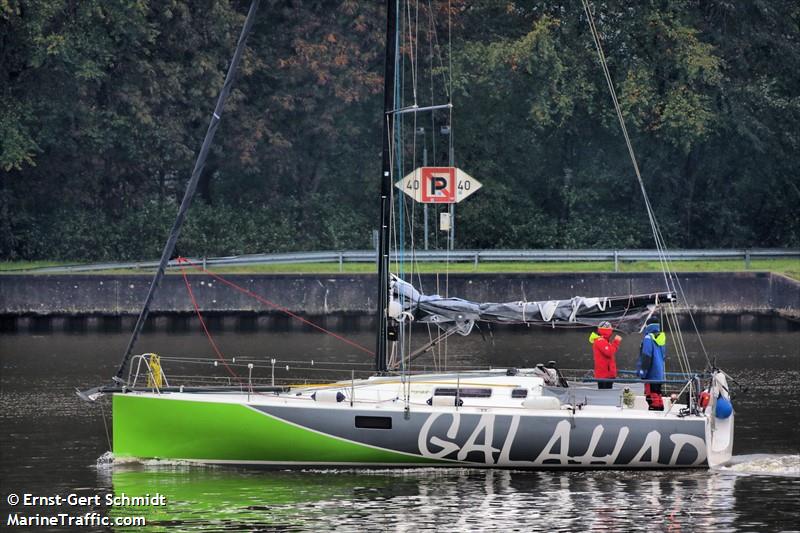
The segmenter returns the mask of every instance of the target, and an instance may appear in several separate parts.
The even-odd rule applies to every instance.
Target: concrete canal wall
[[[145,275],[2,275],[0,281],[0,328],[7,330],[32,321],[47,328],[51,319],[81,326],[84,320],[124,328],[139,312],[151,279]],[[423,275],[415,284],[429,294],[440,293],[477,301],[501,301],[563,299],[578,295],[586,296],[639,294],[663,290],[664,280],[660,273],[573,273],[493,274],[461,273],[448,276]],[[368,274],[314,274],[292,275],[267,274],[251,275],[225,275],[228,280],[291,312],[336,322],[342,320],[356,327],[368,324],[375,309],[375,276]],[[735,273],[683,273],[679,278],[690,307],[713,325],[716,320],[756,320],[760,317],[781,316],[797,321],[800,317],[800,283],[784,276],[765,272],[739,272]],[[230,321],[233,315],[254,323],[285,322],[285,313],[206,275],[193,275],[189,278],[200,309],[220,321]],[[195,313],[182,277],[173,273],[165,277],[152,305],[153,324],[167,324],[170,319],[187,320]]]

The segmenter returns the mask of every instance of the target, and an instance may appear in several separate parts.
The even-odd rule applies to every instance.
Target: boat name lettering
[[[422,456],[433,459],[447,459],[465,461],[473,451],[483,455],[482,462],[487,465],[516,466],[521,467],[555,465],[605,465],[624,464],[642,466],[676,465],[681,452],[687,445],[694,449],[696,456],[692,465],[698,465],[706,461],[706,449],[704,440],[697,436],[681,433],[673,433],[668,436],[673,446],[667,463],[660,454],[662,435],[658,430],[650,430],[642,439],[642,432],[633,435],[629,426],[619,426],[611,453],[598,455],[597,448],[606,429],[603,424],[596,424],[592,430],[584,453],[575,456],[569,453],[574,421],[562,420],[557,423],[545,445],[534,450],[529,442],[519,442],[525,444],[532,460],[511,460],[511,450],[519,440],[517,436],[522,415],[504,415],[484,414],[478,417],[467,438],[457,438],[462,425],[462,413],[432,413],[423,424],[418,435],[418,448]],[[617,461],[629,439],[640,439],[642,444],[630,460],[621,463]],[[499,448],[494,445],[497,416],[510,419],[505,435],[497,434],[503,445]],[[444,435],[431,429],[441,416],[450,416],[450,423]],[[469,416],[469,420],[477,417]]]

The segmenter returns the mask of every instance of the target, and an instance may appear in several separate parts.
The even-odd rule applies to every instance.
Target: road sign
[[[452,167],[419,167],[394,184],[394,185],[419,203],[443,203],[448,204],[457,203],[463,200],[483,186],[476,180],[458,168]]]

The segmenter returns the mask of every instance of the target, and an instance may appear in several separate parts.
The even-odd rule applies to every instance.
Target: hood
[[[607,339],[609,339],[613,333],[613,329],[611,328],[598,328],[597,332],[598,332],[599,336],[601,336]]]
[[[645,327],[643,334],[646,335],[651,333],[656,334],[661,331],[660,330],[660,325],[658,324],[650,324]]]

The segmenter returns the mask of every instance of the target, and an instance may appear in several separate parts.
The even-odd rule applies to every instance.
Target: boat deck
[[[568,387],[547,386],[543,378],[533,375],[532,370],[522,369],[512,376],[504,370],[433,374],[409,376],[383,376],[321,384],[290,387],[284,392],[246,391],[246,384],[240,391],[216,392],[137,392],[133,394],[170,399],[255,406],[314,407],[318,409],[348,409],[396,411],[447,412],[513,414],[532,412],[545,416],[604,417],[633,419],[684,418],[679,412],[687,405],[672,404],[669,397],[664,397],[665,411],[649,411],[641,383],[617,384],[611,389],[598,389],[595,383],[570,382]],[[624,396],[627,389],[631,397],[626,405]]]

